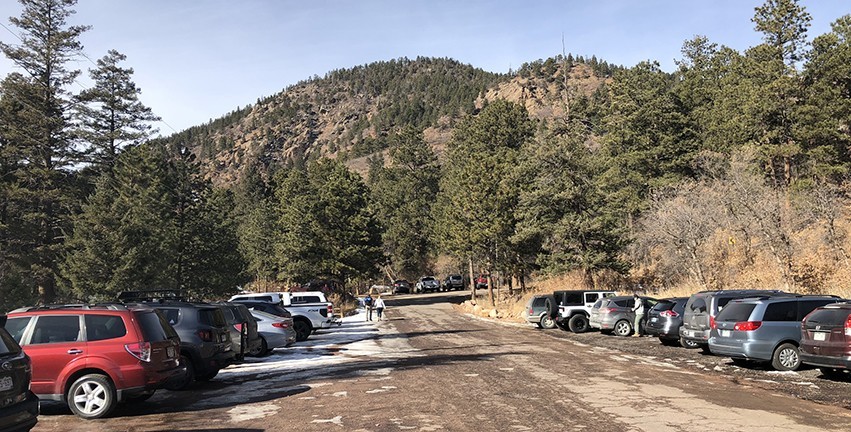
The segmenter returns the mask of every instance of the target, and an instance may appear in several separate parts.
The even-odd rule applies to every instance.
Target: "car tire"
[[[615,335],[623,337],[629,336],[633,333],[632,325],[626,320],[621,320],[616,322],[614,326],[614,331]]]
[[[542,316],[540,321],[543,329],[554,329],[556,326],[555,320],[550,316],[546,315]]]
[[[312,332],[312,326],[309,322],[304,319],[298,319],[294,321],[293,327],[296,333],[296,341],[301,342],[306,341]]]
[[[253,350],[248,352],[247,355],[253,357],[260,357],[266,354],[267,350],[267,344],[264,337],[263,339],[262,335],[260,338],[261,343],[260,344],[257,348]]]
[[[682,337],[680,337],[679,342],[682,347],[688,349],[696,349],[700,347],[700,344]]]
[[[589,330],[589,325],[588,318],[583,314],[576,314],[569,319],[568,323],[568,327],[572,332],[577,333],[583,333]]]
[[[164,388],[173,391],[179,391],[188,389],[195,379],[195,368],[190,358],[186,356],[180,356],[180,364],[186,365],[186,369],[185,373],[181,379],[171,380],[164,385]]]
[[[801,360],[798,347],[791,343],[783,343],[773,352],[771,364],[777,371],[793,371],[798,369],[801,364]]]
[[[74,414],[84,419],[96,419],[104,417],[108,415],[113,411],[117,404],[117,400],[116,391],[114,386],[107,376],[99,374],[88,374],[79,378],[70,386],[67,396],[67,402],[69,407]]]

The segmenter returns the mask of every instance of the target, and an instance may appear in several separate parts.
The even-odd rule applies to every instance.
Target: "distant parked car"
[[[529,300],[523,314],[527,322],[535,324],[540,328],[548,329],[552,329],[556,327],[555,319],[558,311],[554,295],[536,295]]]
[[[293,327],[293,322],[292,318],[286,318],[255,310],[250,311],[258,324],[258,329],[261,339],[261,347],[249,354],[253,356],[261,356],[266,355],[276,348],[289,346],[296,342],[296,333]]]
[[[684,312],[688,297],[678,297],[674,298],[668,298],[659,300],[649,311],[647,315],[647,322],[645,328],[646,332],[650,335],[658,337],[660,341],[663,345],[679,345],[680,341],[679,330],[682,325]]]
[[[449,275],[444,279],[443,284],[443,288],[448,291],[449,290],[464,290],[464,280],[462,276],[457,274],[452,274],[454,275]]]
[[[220,302],[215,304],[221,307],[230,328],[232,350],[236,353],[236,360],[242,361],[247,353],[255,352],[260,348],[261,340],[257,330],[257,323],[246,306],[242,303],[230,302]]]
[[[284,318],[288,318],[292,319],[292,314],[283,307],[278,304],[273,303],[269,303],[261,301],[241,301],[238,303],[244,304],[251,311],[255,310],[274,315]]]
[[[440,287],[440,284],[438,280],[432,276],[422,276],[418,281],[414,289],[415,293],[434,292],[439,291]]]
[[[628,336],[633,333],[633,329],[637,333],[642,329],[634,329],[635,314],[632,309],[635,303],[634,296],[615,296],[602,299],[595,304],[592,310],[589,323],[592,328],[599,329],[604,332],[613,332],[618,336]],[[645,310],[647,310],[654,306],[657,300],[650,297],[640,297],[641,301],[644,302]]]
[[[65,402],[74,414],[85,419],[95,419],[109,415],[120,402],[144,401],[170,380],[181,377],[185,370],[179,361],[180,343],[176,333],[160,314],[148,307],[116,305],[100,306],[76,305],[54,305],[50,306],[17,309],[9,314],[6,328],[32,360],[32,391],[41,398]]]
[[[846,301],[842,303],[829,304],[816,309],[804,318],[802,323],[800,351],[801,358],[804,363],[817,366],[825,376],[833,377],[843,375],[848,376],[851,371],[851,302]]]
[[[801,334],[801,320],[814,309],[837,301],[838,297],[812,296],[803,296],[782,293],[768,296],[733,300],[716,316],[709,340],[710,351],[716,355],[731,357],[736,362],[753,360],[763,362],[769,362],[774,369],[782,371],[797,370],[801,363],[799,349]]]
[[[481,274],[474,280],[476,289],[486,289],[488,286],[488,280],[487,275],[483,274]]]
[[[775,290],[733,290],[703,291],[691,295],[686,305],[683,317],[683,324],[680,331],[681,343],[686,348],[701,347],[705,352],[709,352],[708,344],[711,330],[718,312],[723,309],[726,304],[735,299],[772,294],[782,292]]]
[[[615,291],[597,290],[560,290],[553,293],[557,307],[556,324],[563,330],[569,330],[575,333],[581,333],[589,330],[589,321],[592,308],[599,299],[616,295]]]
[[[16,341],[3,327],[6,322],[6,316],[0,315],[0,366],[0,410],[0,428],[5,431],[28,431],[36,425],[39,412],[39,404],[38,397],[30,389],[32,374],[31,360]]]
[[[393,286],[393,294],[409,294],[411,291],[411,287],[410,283],[406,280],[402,279],[403,280],[398,280],[394,281]]]

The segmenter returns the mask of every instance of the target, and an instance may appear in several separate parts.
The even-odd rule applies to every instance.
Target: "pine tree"
[[[110,50],[107,55],[97,61],[97,69],[89,71],[95,86],[82,91],[78,96],[77,115],[81,125],[80,136],[89,145],[87,159],[99,170],[108,172],[113,165],[119,151],[124,147],[138,145],[156,132],[149,123],[160,119],[148,107],[144,106],[138,98],[141,91],[131,79],[133,72],[133,68],[121,68],[120,63],[126,60],[126,56],[114,50]]]

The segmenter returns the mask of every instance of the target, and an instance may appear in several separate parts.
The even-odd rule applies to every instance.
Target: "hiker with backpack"
[[[368,293],[366,297],[363,299],[363,303],[365,308],[366,314],[366,320],[368,321],[372,321],[372,312],[373,300],[370,294]]]

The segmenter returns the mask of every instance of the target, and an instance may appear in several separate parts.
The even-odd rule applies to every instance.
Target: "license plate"
[[[684,332],[686,336],[690,337],[694,337],[694,331],[686,331]]]
[[[731,331],[729,330],[720,330],[719,333],[721,337],[730,337],[731,335]]]
[[[653,322],[657,322],[658,320],[658,318],[656,317],[654,317],[649,321]]]
[[[176,356],[175,350],[174,347],[170,346],[168,346],[166,351],[167,353],[167,358],[175,358]]]
[[[12,389],[14,383],[12,379],[12,378],[7,376],[7,377],[0,378],[0,391],[4,391]]]
[[[825,341],[827,333],[823,332],[814,332],[813,336],[813,340],[820,341]]]

